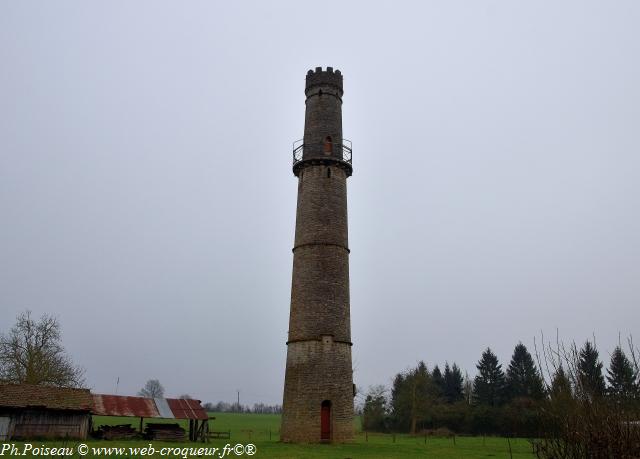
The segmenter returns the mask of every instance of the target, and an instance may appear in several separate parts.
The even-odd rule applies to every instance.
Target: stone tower
[[[351,359],[351,350],[347,213],[347,179],[352,173],[351,145],[342,135],[342,115],[343,77],[339,70],[317,68],[306,75],[306,105],[304,138],[294,144],[293,159],[293,173],[298,179],[298,193],[289,327],[281,435],[281,440],[287,442],[347,441],[353,438],[353,404],[354,390]]]

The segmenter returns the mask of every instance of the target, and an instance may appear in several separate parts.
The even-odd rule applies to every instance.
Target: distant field
[[[220,413],[210,413],[210,416],[217,418],[209,424],[212,431],[231,431],[231,440],[216,439],[208,443],[170,442],[152,441],[154,447],[200,447],[205,446],[223,448],[226,443],[231,445],[253,443],[257,449],[257,454],[250,456],[225,455],[226,458],[245,457],[284,459],[321,459],[370,458],[393,459],[422,457],[450,459],[501,458],[532,459],[531,447],[526,439],[511,439],[511,452],[506,438],[494,437],[456,437],[454,445],[453,439],[441,438],[427,438],[404,435],[376,434],[365,434],[359,430],[359,420],[356,420],[357,434],[354,443],[341,445],[295,445],[279,443],[280,415]],[[149,441],[138,440],[132,441],[99,441],[92,440],[85,442],[91,447],[119,446],[130,447],[143,447],[148,445]],[[137,428],[140,419],[94,416],[94,426],[105,424],[131,424]],[[52,442],[32,441],[34,445],[44,445],[48,446],[61,445],[61,442]],[[152,422],[176,422],[175,420],[151,421]],[[186,429],[189,423],[180,421]],[[87,458],[98,457],[90,453]],[[217,456],[202,456],[206,459]],[[78,442],[68,442],[72,446]],[[179,456],[168,456],[173,459]]]
[[[237,436],[244,438],[252,435],[262,439],[268,439],[270,431],[272,440],[279,440],[280,419],[280,415],[270,414],[217,413],[210,412],[209,416],[216,419],[209,422],[209,426],[211,431],[231,431],[234,438]],[[135,428],[139,428],[139,418],[121,417],[93,416],[93,423],[96,428],[101,425],[131,424]],[[188,429],[188,421],[184,420],[160,419],[145,419],[144,423],[148,422],[157,423],[179,423],[183,428]],[[357,431],[361,430],[360,418],[354,419],[354,425]]]

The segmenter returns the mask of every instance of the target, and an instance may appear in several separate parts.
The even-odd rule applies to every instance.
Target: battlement
[[[308,70],[306,77],[306,90],[314,86],[321,85],[328,85],[336,87],[341,91],[343,90],[343,77],[340,70],[335,70],[331,67],[327,67],[327,69],[323,71],[322,67],[316,67],[316,70]]]

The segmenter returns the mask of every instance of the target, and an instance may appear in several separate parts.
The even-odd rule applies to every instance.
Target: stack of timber
[[[122,425],[101,425],[95,433],[96,437],[105,439],[106,440],[112,440],[129,439],[133,438],[137,436],[137,431],[131,427],[131,424],[124,424]]]
[[[178,424],[163,424],[147,423],[145,430],[145,438],[156,440],[169,440],[173,441],[185,439],[185,430]]]

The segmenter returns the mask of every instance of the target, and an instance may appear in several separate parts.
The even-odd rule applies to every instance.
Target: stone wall
[[[315,341],[290,342],[288,346],[286,378],[281,434],[281,440],[285,442],[320,442],[320,421],[321,405],[324,400],[331,400],[331,442],[344,442],[353,439],[354,432],[353,419],[353,393],[351,359],[351,348],[350,344],[335,342],[328,335]]]
[[[350,342],[349,291],[349,276],[347,220],[346,173],[341,168],[328,166],[311,166],[304,169],[300,174],[299,181],[291,297],[291,306],[289,330],[289,341],[304,339],[315,339],[324,334],[333,334],[335,340]]]

